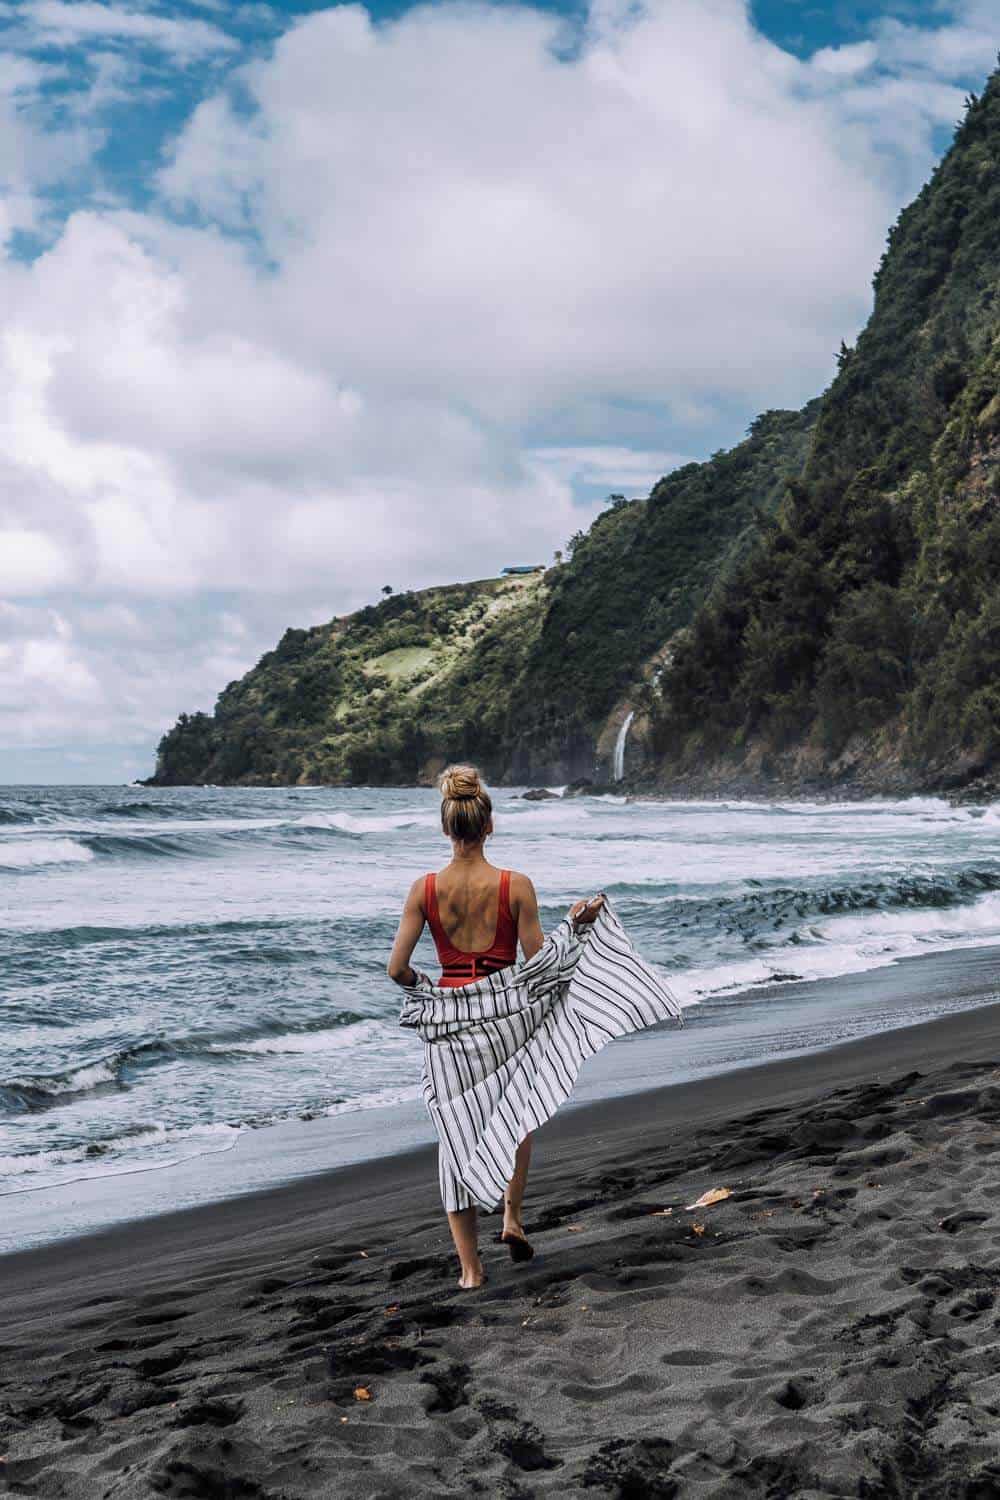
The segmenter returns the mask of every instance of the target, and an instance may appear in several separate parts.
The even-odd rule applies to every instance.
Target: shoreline
[[[987,944],[910,955],[881,966],[822,978],[762,984],[726,997],[738,1007],[741,996],[753,997],[753,1019],[735,1027],[714,1025],[711,1013],[696,1006],[685,1011],[684,1028],[668,1022],[620,1040],[588,1061],[569,1100],[545,1130],[550,1132],[566,1117],[659,1096],[733,1075],[897,1036],[945,1009],[945,1018],[973,1013],[1000,999],[1000,945]],[[415,1150],[433,1150],[435,1137],[421,1099],[325,1115],[298,1116],[243,1130],[228,1147],[173,1162],[68,1179],[59,1184],[17,1189],[2,1198],[7,1220],[0,1232],[0,1267],[9,1267],[12,1257],[73,1244],[96,1235],[113,1235],[135,1224],[157,1225],[164,1217],[216,1208],[357,1169],[360,1173]]]
[[[854,1084],[873,1073],[916,1064],[944,1065],[958,1047],[980,1048],[992,1040],[1000,1060],[1000,998],[930,1020],[893,1028],[812,1051],[728,1069],[702,1077],[565,1106],[538,1132],[539,1152],[531,1171],[533,1183],[541,1170],[542,1141],[558,1155],[574,1142],[599,1140],[609,1132],[628,1134],[638,1114],[655,1116],[658,1128],[666,1122],[703,1124],[760,1099],[788,1104],[836,1081]],[[177,1236],[183,1243],[190,1234],[213,1236],[216,1221],[239,1222],[252,1230],[282,1222],[286,1205],[319,1213],[328,1194],[335,1205],[354,1204],[361,1189],[364,1199],[407,1191],[414,1175],[423,1183],[412,1191],[426,1196],[428,1212],[440,1214],[436,1182],[436,1142],[432,1141],[307,1174],[227,1198],[174,1209],[145,1218],[119,1221],[88,1233],[0,1254],[5,1289],[33,1282],[35,1264],[43,1276],[82,1253],[101,1263]]]
[[[475,1494],[513,1496],[921,1495],[929,1500],[995,1492],[1000,1373],[993,1323],[1000,1284],[1000,1199],[993,1169],[1000,1154],[1000,1003],[828,1049],[564,1112],[539,1132],[525,1215],[537,1258],[515,1269],[491,1238],[498,1218],[483,1216],[480,1237],[490,1280],[480,1293],[459,1293],[430,1148],[3,1258],[2,1470],[13,1494],[68,1500],[223,1494],[278,1500],[340,1495],[385,1500]],[[703,1191],[724,1185],[730,1197],[711,1208],[686,1210]]]

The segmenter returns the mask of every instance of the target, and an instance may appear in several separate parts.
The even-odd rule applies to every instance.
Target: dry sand
[[[499,1219],[483,1217],[482,1239],[490,1280],[480,1293],[459,1292],[431,1156],[426,1150],[0,1259],[0,1490],[15,1495],[104,1500],[160,1496],[268,1500],[308,1497],[672,1497],[1000,1497],[1000,1006],[992,1006],[824,1052],[566,1113],[540,1132],[526,1220],[539,1254],[516,1269],[492,1240]],[[732,1195],[704,1211],[684,1207],[716,1185]]]

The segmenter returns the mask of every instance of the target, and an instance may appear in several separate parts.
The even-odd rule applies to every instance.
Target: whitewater
[[[248,1132],[279,1123],[378,1110],[379,1131],[392,1133],[391,1108],[417,1099],[421,1049],[397,1025],[400,995],[383,974],[403,896],[412,877],[446,862],[435,791],[418,789],[154,789],[135,787],[0,787],[0,1193],[12,1198],[49,1186],[141,1172],[230,1150]],[[639,950],[665,971],[689,1018],[684,1045],[650,1032],[627,1043],[639,1067],[603,1063],[590,1090],[604,1093],[741,1065],[924,1019],[967,1002],[943,992],[886,1002],[855,983],[834,1005],[818,980],[872,972],[916,955],[1000,944],[1000,807],[956,807],[935,798],[842,803],[661,802],[618,795],[526,801],[513,789],[496,792],[492,860],[530,874],[538,890],[544,926],[552,926],[576,897],[606,889]],[[434,972],[433,949],[425,935],[415,962]]]

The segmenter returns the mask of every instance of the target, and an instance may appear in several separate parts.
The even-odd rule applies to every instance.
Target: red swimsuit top
[[[473,953],[464,952],[453,945],[442,927],[439,916],[435,873],[428,873],[425,878],[424,911],[434,939],[442,972],[439,982],[440,987],[458,987],[515,963],[517,956],[517,928],[511,913],[509,901],[510,870],[502,870],[500,874],[497,924],[492,943],[488,949]]]

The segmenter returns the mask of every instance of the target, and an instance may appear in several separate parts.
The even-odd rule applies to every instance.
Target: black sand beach
[[[298,1497],[539,1496],[912,1496],[980,1500],[1000,1495],[1000,1006],[993,1005],[813,1054],[563,1113],[539,1135],[526,1219],[539,1254],[517,1269],[492,1240],[499,1219],[482,1218],[487,1287],[461,1293],[427,1149],[0,1259],[0,1488],[13,1495],[93,1499],[159,1496],[294,1500]],[[684,1207],[716,1186],[731,1196],[706,1209]]]

